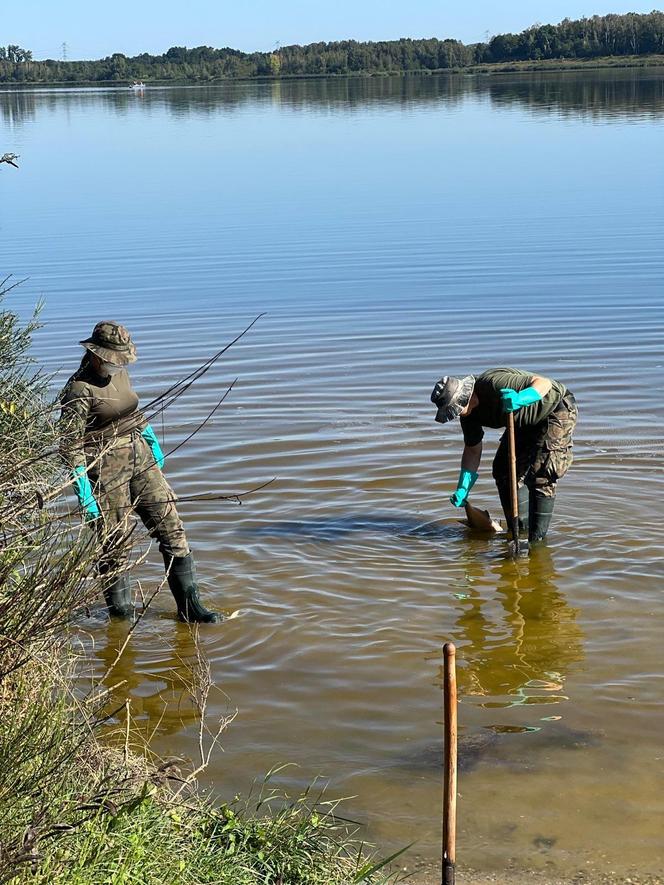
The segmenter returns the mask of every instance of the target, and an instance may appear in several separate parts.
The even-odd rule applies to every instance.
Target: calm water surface
[[[180,495],[229,494],[277,478],[242,504],[184,501],[181,506],[209,602],[239,616],[201,634],[219,692],[211,700],[212,717],[239,710],[208,773],[208,784],[228,799],[278,763],[295,762],[276,782],[292,791],[322,774],[332,796],[354,796],[345,808],[384,849],[418,839],[414,853],[435,858],[439,838],[441,645],[448,638],[458,645],[462,740],[470,745],[460,783],[458,860],[490,871],[511,864],[556,870],[663,871],[664,723],[662,496],[664,324],[664,71],[650,70],[582,74],[226,85],[206,88],[38,90],[0,93],[1,149],[20,153],[21,169],[1,168],[1,272],[30,278],[11,301],[23,311],[43,296],[45,325],[34,350],[62,382],[80,359],[79,341],[99,318],[113,317],[131,328],[140,352],[133,378],[145,402],[194,368],[263,312],[255,328],[156,424],[168,452],[194,430],[233,378],[240,379],[223,408],[203,430],[168,460],[167,474]],[[509,364],[551,375],[569,384],[581,405],[574,468],[561,485],[551,542],[525,562],[506,559],[503,540],[469,536],[447,499],[455,484],[461,447],[459,427],[435,425],[428,394],[439,375],[471,372]],[[164,593],[140,628],[115,679],[126,678],[134,713],[164,754],[196,754],[196,718],[181,686],[193,645]],[[83,623],[82,639],[97,677],[112,658],[126,630],[99,613]],[[491,432],[474,503],[499,512],[489,466],[497,434]],[[157,581],[160,557],[153,548],[135,573],[146,589]]]

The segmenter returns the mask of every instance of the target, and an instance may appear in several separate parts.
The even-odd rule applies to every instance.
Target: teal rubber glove
[[[470,491],[474,485],[478,477],[477,473],[466,470],[462,468],[460,472],[457,489],[450,498],[451,503],[456,507],[460,507],[464,505],[468,497]]]
[[[78,500],[79,506],[83,513],[85,521],[91,521],[97,519],[102,515],[93,493],[91,485],[84,466],[79,465],[73,469],[73,486]]]
[[[141,435],[147,442],[152,452],[155,462],[160,469],[163,469],[165,462],[165,458],[158,440],[150,424],[148,424],[142,432]]]
[[[502,388],[500,391],[504,412],[515,412],[521,408],[532,404],[541,400],[543,396],[532,386],[520,391],[516,391],[510,388]]]

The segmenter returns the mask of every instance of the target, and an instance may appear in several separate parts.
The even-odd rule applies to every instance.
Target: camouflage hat
[[[471,375],[460,379],[450,376],[445,376],[436,383],[431,395],[431,401],[437,408],[435,420],[440,423],[445,423],[458,417],[470,400],[474,390],[475,377]]]
[[[80,344],[103,360],[112,364],[124,366],[136,361],[136,349],[131,339],[129,331],[123,326],[113,321],[100,321],[94,328],[91,336],[87,339],[80,341]]]

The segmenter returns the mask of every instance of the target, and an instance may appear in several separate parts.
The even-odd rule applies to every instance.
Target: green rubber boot
[[[121,618],[130,618],[134,611],[131,594],[131,583],[128,575],[122,575],[104,584],[104,594],[109,613],[112,617]]]
[[[527,534],[529,530],[529,489],[525,486],[519,486],[517,490],[517,496],[519,519],[519,534]],[[498,490],[501,503],[506,520],[506,524],[509,530],[511,523],[511,515],[512,511],[511,498],[509,487],[505,487],[499,486]]]
[[[530,498],[529,515],[529,521],[530,525],[529,534],[529,541],[534,542],[543,541],[547,534],[552,519],[555,501],[555,497],[539,495],[534,491]]]
[[[165,565],[168,572],[168,584],[176,602],[179,619],[185,622],[216,623],[224,619],[221,615],[205,608],[198,597],[198,584],[193,556],[190,552],[186,557],[173,557],[163,553]]]

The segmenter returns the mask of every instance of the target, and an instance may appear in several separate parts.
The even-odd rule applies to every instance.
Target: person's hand
[[[101,517],[101,512],[98,504],[94,496],[91,485],[84,466],[76,466],[73,471],[73,485],[77,498],[80,509],[86,522],[93,521]]]
[[[461,507],[465,504],[470,492],[478,477],[477,473],[466,470],[462,468],[460,472],[457,488],[450,498],[451,503],[456,507]]]
[[[519,391],[509,388],[504,388],[500,389],[501,399],[504,411],[508,413],[517,411],[521,408],[532,404],[541,400],[542,395],[532,386]]]
[[[456,507],[461,507],[465,504],[469,494],[469,490],[465,489],[457,489],[450,498],[451,503]]]
[[[163,469],[165,462],[165,457],[162,450],[156,435],[150,424],[148,424],[141,433],[141,436],[145,439],[149,446],[153,455],[155,462],[160,469]]]
[[[93,496],[84,506],[82,506],[84,521],[89,522],[95,521],[101,517],[101,512],[97,502]]]

